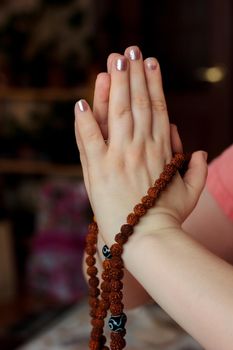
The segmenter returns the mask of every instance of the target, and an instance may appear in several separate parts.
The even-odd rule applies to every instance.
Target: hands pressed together
[[[170,124],[163,91],[160,67],[158,61],[154,58],[143,59],[142,53],[138,47],[133,46],[126,49],[124,55],[114,53],[109,56],[107,61],[108,73],[100,73],[97,77],[94,96],[93,111],[85,100],[80,100],[75,107],[75,130],[77,143],[79,148],[85,183],[92,208],[102,236],[106,243],[111,244],[115,235],[136,203],[146,194],[147,190],[159,176],[165,166],[171,159],[173,152],[182,152],[182,145],[176,127]],[[192,155],[188,170],[183,178],[177,174],[171,185],[163,194],[156,204],[141,221],[135,229],[136,234],[142,235],[154,233],[167,227],[179,227],[194,207],[204,186],[207,171],[206,156],[205,152],[197,152]]]

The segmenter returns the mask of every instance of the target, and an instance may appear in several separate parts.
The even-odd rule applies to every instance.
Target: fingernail
[[[88,103],[83,99],[82,99],[78,101],[77,104],[79,108],[80,111],[83,112],[87,111],[88,109]]]
[[[127,55],[128,56],[130,60],[134,61],[140,59],[140,50],[136,47],[131,48],[128,52]]]
[[[127,68],[127,59],[125,58],[118,58],[116,61],[116,69],[119,71],[125,71]]]
[[[203,151],[202,153],[205,160],[207,161],[208,155],[208,153]]]
[[[156,59],[152,57],[148,58],[147,57],[146,62],[147,68],[151,70],[155,70],[156,69],[158,64],[157,63]]]

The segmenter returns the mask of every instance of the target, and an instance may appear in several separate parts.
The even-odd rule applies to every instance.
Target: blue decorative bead
[[[112,257],[110,250],[107,245],[104,245],[102,249],[102,252],[105,258],[109,259],[113,258]]]
[[[124,327],[126,323],[127,319],[126,315],[123,312],[122,314],[114,316],[112,315],[109,320],[108,323],[110,329],[114,332],[119,332],[124,330]]]

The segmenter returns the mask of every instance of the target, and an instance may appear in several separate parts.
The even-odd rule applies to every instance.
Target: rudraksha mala
[[[142,198],[140,203],[135,206],[132,213],[127,216],[127,223],[121,226],[120,231],[115,237],[115,243],[109,248],[105,245],[102,251],[105,258],[103,262],[102,282],[99,289],[99,280],[97,276],[98,270],[95,265],[96,261],[98,227],[95,221],[90,224],[88,228],[88,233],[86,239],[86,246],[85,251],[87,255],[86,259],[87,269],[87,273],[90,277],[88,282],[89,286],[89,301],[92,330],[90,336],[89,349],[94,350],[110,350],[106,344],[106,338],[103,333],[104,327],[104,321],[110,308],[111,316],[108,323],[111,330],[110,339],[111,337],[110,346],[111,350],[121,350],[127,345],[124,337],[126,333],[125,326],[127,318],[123,312],[124,306],[122,302],[123,296],[122,290],[123,286],[122,280],[124,275],[124,263],[122,259],[123,247],[129,238],[133,233],[135,225],[139,222],[140,218],[147,213],[147,210],[154,206],[156,200],[161,193],[171,181],[177,170],[181,170],[188,158],[184,154],[176,153],[169,164],[165,165],[164,171],[160,175],[152,187],[149,188],[146,195]]]

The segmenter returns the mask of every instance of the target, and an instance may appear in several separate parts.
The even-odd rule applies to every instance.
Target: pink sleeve
[[[223,153],[210,163],[207,181],[207,187],[209,191],[223,211],[232,221],[233,219],[233,145],[232,145],[223,152]]]

